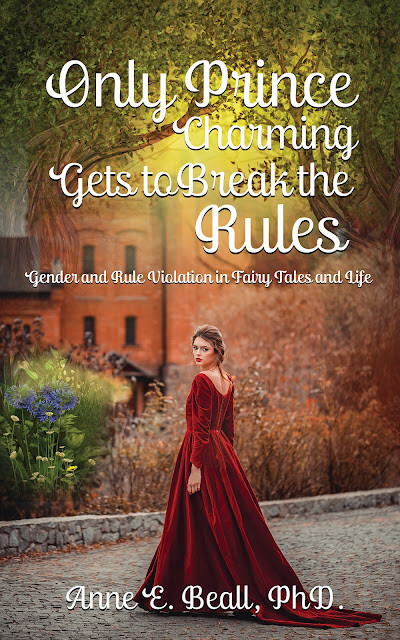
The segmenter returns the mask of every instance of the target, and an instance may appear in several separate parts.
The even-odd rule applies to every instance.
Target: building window
[[[136,345],[136,317],[132,316],[125,317],[125,345]]]
[[[136,268],[136,247],[133,245],[129,245],[125,246],[125,273],[129,273],[135,270]]]
[[[95,335],[95,316],[84,316],[84,346],[89,347],[87,346],[92,346],[96,344]]]
[[[83,266],[82,273],[94,273],[94,245],[83,245]]]

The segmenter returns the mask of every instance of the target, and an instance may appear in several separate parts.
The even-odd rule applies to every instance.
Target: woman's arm
[[[227,436],[233,447],[234,441],[234,435],[235,431],[234,422],[234,387],[232,383],[232,388],[227,408],[224,420],[223,420],[221,428]]]
[[[188,482],[188,489],[189,493],[194,493],[200,489],[201,475],[201,468],[203,464],[207,447],[209,443],[212,412],[212,382],[207,380],[205,376],[197,375],[193,382],[192,407],[192,424],[193,428],[192,443],[192,449],[190,459],[192,466]]]

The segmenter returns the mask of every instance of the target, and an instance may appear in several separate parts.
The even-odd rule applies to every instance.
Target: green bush
[[[126,392],[120,382],[70,363],[62,354],[52,349],[50,353],[37,354],[28,360],[19,361],[11,356],[8,367],[4,366],[3,379],[0,389],[0,482],[8,500],[56,499],[68,493],[77,495],[93,475],[97,459],[105,455],[108,431],[106,418],[114,401]],[[64,408],[54,400],[62,397],[65,401]],[[21,395],[27,399],[22,404],[18,399]],[[57,409],[52,412],[53,404]],[[73,413],[68,408],[73,406]]]

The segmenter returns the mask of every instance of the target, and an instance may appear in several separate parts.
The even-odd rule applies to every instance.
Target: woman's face
[[[206,369],[216,365],[216,354],[213,345],[208,341],[200,337],[196,337],[193,344],[193,355],[196,365],[203,369]]]

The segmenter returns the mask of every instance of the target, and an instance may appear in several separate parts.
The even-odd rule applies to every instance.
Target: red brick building
[[[172,382],[178,371],[190,361],[190,336],[195,325],[207,321],[208,300],[218,291],[209,285],[162,284],[149,281],[146,277],[151,270],[209,272],[221,267],[215,257],[204,262],[199,243],[194,233],[195,207],[192,212],[187,202],[174,202],[168,205],[143,199],[128,207],[122,201],[95,201],[69,213],[76,231],[76,252],[66,250],[74,245],[72,237],[66,237],[55,243],[47,226],[38,233],[38,243],[26,238],[1,238],[1,267],[0,277],[1,321],[10,328],[15,317],[20,318],[28,333],[35,317],[41,316],[45,341],[55,345],[79,345],[90,339],[104,352],[125,357],[124,374],[128,380],[134,375],[135,406],[140,414],[148,383],[155,378]],[[84,273],[88,283],[43,284],[33,287],[24,274],[32,271],[76,273],[79,281]],[[126,274],[141,273],[145,275],[143,284],[112,282],[111,274],[120,270],[122,280]]]
[[[23,274],[39,268],[40,258],[40,250],[35,238],[29,239],[25,237],[0,237],[0,321],[6,325],[6,333],[10,333],[13,321],[20,317],[25,335],[31,333],[34,319],[39,316],[45,319],[46,333],[46,340],[53,344],[60,344],[60,330],[64,292],[62,288],[52,286],[48,284],[40,284],[34,288]]]

